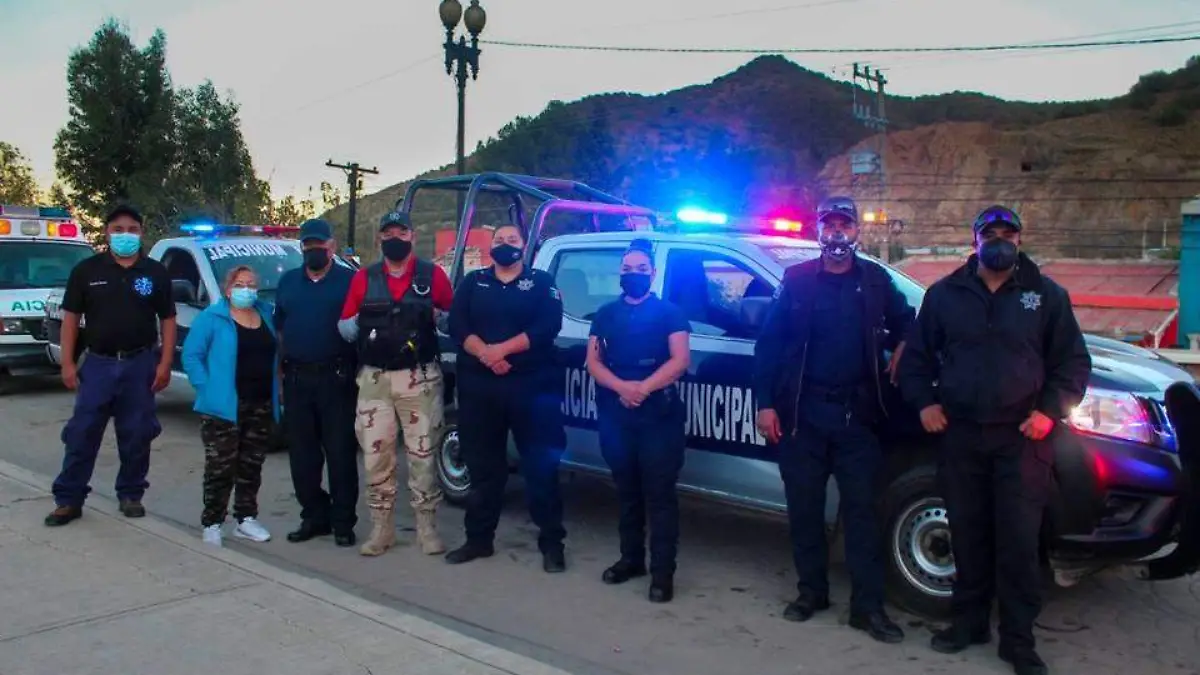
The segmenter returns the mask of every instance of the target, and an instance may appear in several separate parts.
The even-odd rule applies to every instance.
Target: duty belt
[[[860,385],[851,385],[832,387],[823,385],[806,383],[802,391],[804,396],[810,397],[816,400],[834,403],[841,403],[843,404],[851,402],[857,397]]]
[[[130,350],[119,350],[111,352],[107,352],[91,349],[86,350],[88,354],[93,354],[99,357],[104,358],[118,360],[126,360],[134,357],[152,349],[153,345]]]

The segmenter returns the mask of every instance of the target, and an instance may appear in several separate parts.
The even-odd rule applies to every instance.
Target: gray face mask
[[[857,241],[850,238],[844,233],[839,232],[831,234],[822,234],[819,238],[819,244],[824,255],[835,261],[840,262],[851,258],[854,254],[857,248]]]

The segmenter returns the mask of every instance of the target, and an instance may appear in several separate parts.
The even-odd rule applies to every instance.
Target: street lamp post
[[[444,43],[446,72],[456,79],[458,101],[456,170],[458,175],[465,174],[465,98],[468,79],[477,79],[479,67],[479,36],[486,25],[486,13],[477,0],[472,0],[464,13],[460,0],[443,0],[439,7],[439,14],[446,31],[446,38]],[[470,36],[469,44],[465,35],[459,35],[456,42],[455,31],[461,20]],[[461,218],[463,195],[458,191],[458,213]]]

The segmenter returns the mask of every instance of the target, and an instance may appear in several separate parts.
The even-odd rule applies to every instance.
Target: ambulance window
[[[198,301],[202,304],[207,303],[206,292],[200,277],[199,269],[191,253],[183,249],[173,248],[167,250],[163,256],[162,261],[167,270],[172,281],[179,280],[185,280],[193,284],[196,291]]]
[[[75,244],[45,242],[12,241],[0,243],[0,289],[31,289],[65,287],[71,271],[76,264],[94,254],[91,247]]]
[[[620,266],[624,248],[607,248],[609,249],[570,250],[559,253],[553,267],[555,282],[562,296],[564,311],[569,316],[586,321],[592,320],[599,308],[620,297]]]
[[[771,298],[773,286],[742,263],[728,256],[704,250],[674,249],[668,254],[664,298],[682,309],[696,334],[748,339],[755,338],[755,328],[743,323],[741,317],[741,303],[744,298],[755,297]]]

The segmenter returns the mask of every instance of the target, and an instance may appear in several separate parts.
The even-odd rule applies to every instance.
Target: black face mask
[[[384,239],[381,244],[382,253],[386,259],[392,262],[398,262],[402,261],[408,257],[412,250],[412,242],[400,239],[393,238],[389,239]]]
[[[990,270],[998,272],[1004,272],[1013,268],[1018,260],[1018,247],[1014,242],[1004,239],[995,238],[984,241],[979,245],[978,254],[980,263]]]
[[[315,272],[325,269],[328,264],[330,259],[330,255],[328,250],[324,248],[312,248],[303,250],[304,265],[307,269]]]
[[[523,251],[518,247],[508,244],[501,244],[492,248],[490,254],[493,261],[498,265],[502,267],[508,267],[513,265],[520,261]]]
[[[630,299],[640,299],[648,294],[651,286],[651,276],[648,274],[636,273],[625,273],[621,275],[620,282],[621,288]]]

